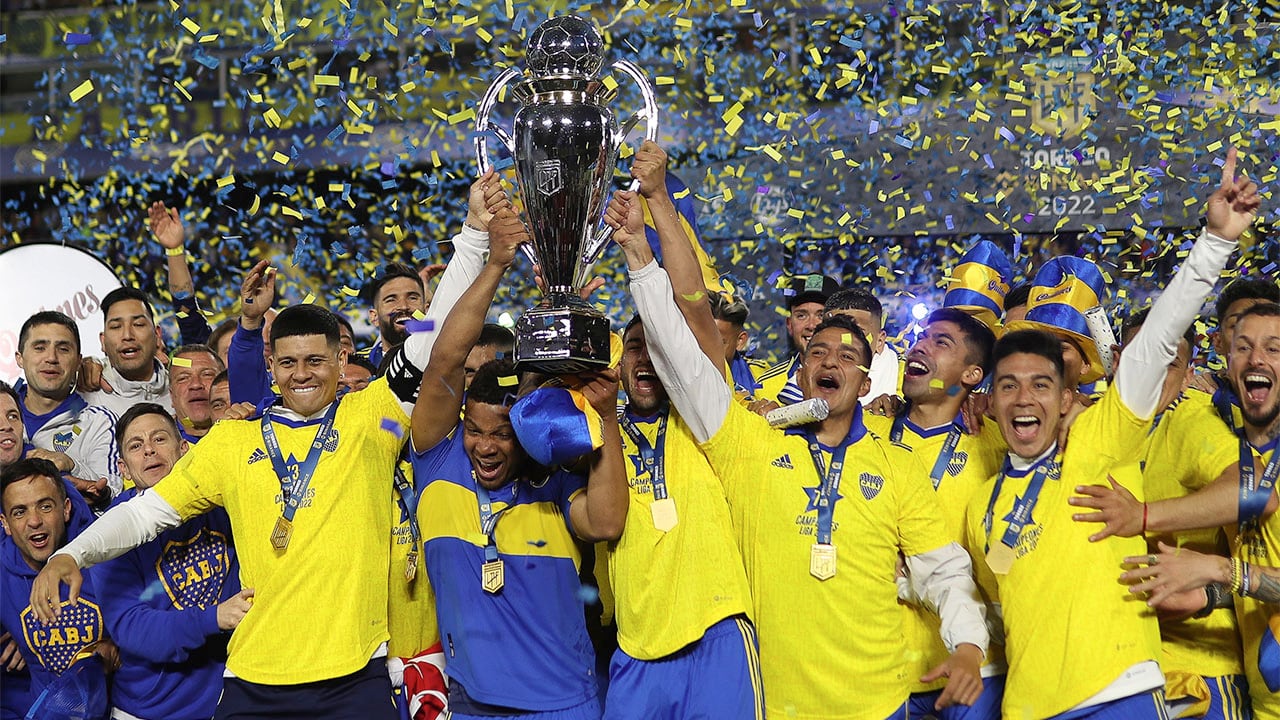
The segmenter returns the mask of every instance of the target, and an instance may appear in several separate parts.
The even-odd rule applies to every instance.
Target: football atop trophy
[[[531,74],[538,77],[565,76],[595,77],[603,64],[605,48],[601,37],[593,24],[575,16],[563,16],[550,19],[538,27],[529,38],[526,55],[526,65]]]

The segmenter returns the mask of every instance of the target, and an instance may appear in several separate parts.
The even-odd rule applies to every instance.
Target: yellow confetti
[[[171,357],[171,365],[179,367],[192,367],[192,363],[190,359],[179,357]]]
[[[314,76],[315,85],[320,86],[326,86],[337,87],[340,83],[340,78],[335,75],[318,74]]]
[[[308,293],[303,300],[303,304],[312,304],[316,301],[316,296],[312,293]]]
[[[682,297],[686,300],[690,302],[695,302],[702,299],[704,296],[703,292],[699,291],[691,294],[682,294]]]
[[[275,151],[272,156],[272,160],[282,165],[287,165],[290,160],[289,156],[279,151]]]
[[[200,30],[200,25],[191,18],[186,16],[181,22],[181,26],[194,36],[198,34]]]
[[[518,385],[519,381],[518,377],[511,375],[506,376],[500,376],[498,379],[498,384],[503,387],[509,387]]]
[[[74,103],[78,101],[94,90],[94,86],[91,79],[86,79],[70,92],[70,100]]]

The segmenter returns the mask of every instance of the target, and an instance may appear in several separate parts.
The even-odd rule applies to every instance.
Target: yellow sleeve
[[[939,549],[953,541],[947,535],[935,492],[924,468],[914,454],[899,445],[876,439],[884,449],[894,473],[893,479],[898,507],[898,520],[899,546],[905,555],[917,555]]]
[[[1084,466],[1093,467],[1120,464],[1140,459],[1146,445],[1145,441],[1152,421],[1139,418],[1125,405],[1113,385],[1090,407],[1082,412],[1070,428],[1063,461],[1066,466]]]
[[[1155,464],[1157,472],[1171,474],[1184,487],[1190,490],[1197,490],[1209,484],[1227,469],[1239,462],[1239,438],[1221,421],[1208,398],[1189,397],[1171,410],[1165,421],[1171,423],[1164,435],[1164,447],[1148,454],[1148,468]]]
[[[987,539],[983,520],[994,482],[993,478],[988,480],[976,489],[966,508],[966,549],[970,556],[976,582],[983,600],[990,604],[1000,603],[997,579],[986,562],[985,551]]]
[[[215,425],[199,443],[191,446],[187,453],[178,461],[168,475],[151,489],[169,504],[185,521],[225,504],[223,496],[223,482],[235,482],[235,477],[229,477],[228,469],[236,464],[227,462],[228,458],[234,457],[234,436],[246,432],[247,421],[224,421]]]

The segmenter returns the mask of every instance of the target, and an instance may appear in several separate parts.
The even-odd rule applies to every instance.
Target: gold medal
[[[292,525],[290,521],[283,517],[278,518],[270,537],[271,544],[277,550],[282,551],[286,549],[289,543],[292,532]]]
[[[998,575],[1007,575],[1010,571],[1015,559],[1015,554],[1013,549],[1001,542],[996,542],[988,551],[986,555],[986,561],[992,572]]]
[[[836,575],[836,564],[837,558],[836,545],[817,543],[811,546],[810,572],[812,576],[821,581],[828,580]]]
[[[485,562],[482,566],[482,588],[487,592],[491,594],[495,594],[502,590],[504,583],[504,565],[502,559]]]
[[[676,507],[673,500],[669,497],[653,501],[651,505],[651,511],[654,527],[658,530],[665,533],[671,531],[676,525],[678,521]]]
[[[409,551],[406,560],[406,565],[404,574],[406,580],[411,582],[415,579],[417,571],[418,552],[416,546]]]

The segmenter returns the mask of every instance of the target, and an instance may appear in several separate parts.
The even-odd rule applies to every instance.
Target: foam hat
[[[551,467],[570,464],[577,459],[603,446],[603,420],[579,390],[562,387],[541,387],[523,396],[510,409],[510,420],[518,440],[530,457],[543,466]]]
[[[943,307],[954,308],[972,315],[994,331],[999,325],[999,319],[1003,313],[1003,303],[1014,275],[1014,269],[1008,258],[996,244],[987,240],[981,240],[965,252],[952,272],[943,301]]]
[[[1094,263],[1074,256],[1061,256],[1050,259],[1036,274],[1030,292],[1025,319],[1006,324],[1005,332],[1027,329],[1043,330],[1074,342],[1089,363],[1089,368],[1080,379],[1081,384],[1093,382],[1104,376],[1104,366],[1085,316],[1086,311],[1100,304],[1105,286],[1101,271]]]

